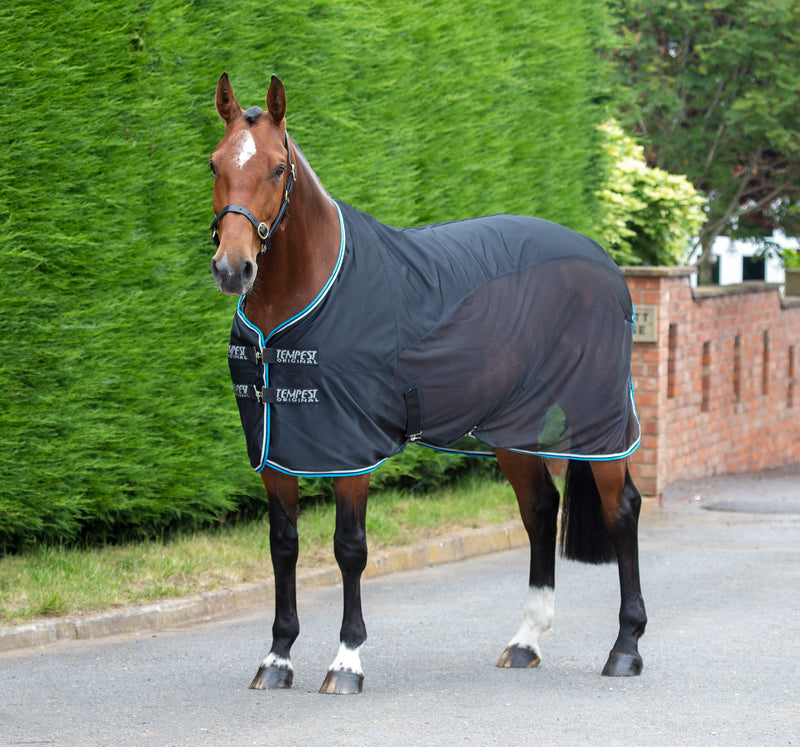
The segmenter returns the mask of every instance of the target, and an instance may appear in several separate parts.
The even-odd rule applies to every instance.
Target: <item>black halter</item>
[[[292,160],[288,133],[285,133],[285,141],[287,152],[289,172],[282,202],[277,215],[271,226],[264,222],[258,220],[250,210],[240,205],[230,204],[224,207],[216,215],[210,226],[212,240],[218,248],[220,241],[217,227],[220,220],[225,213],[237,213],[246,217],[254,226],[262,244],[261,254],[265,253],[270,245],[270,238],[285,216],[289,203],[289,199],[296,176],[295,166]]]

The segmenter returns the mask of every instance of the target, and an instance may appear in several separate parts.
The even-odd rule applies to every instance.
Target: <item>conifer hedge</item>
[[[605,79],[594,48],[607,23],[602,4],[574,0],[515,3],[475,0],[286,3],[269,0],[189,1],[7,0],[0,12],[0,322],[0,550],[15,551],[35,542],[95,542],[161,534],[175,527],[191,527],[262,509],[261,482],[249,468],[227,370],[226,344],[235,301],[216,292],[210,279],[210,180],[206,161],[223,129],[212,105],[216,80],[227,69],[242,105],[262,104],[271,73],[279,74],[288,89],[288,127],[331,193],[391,224],[408,225],[502,211],[540,215],[587,232],[596,220],[598,124],[604,117]],[[418,449],[405,463],[400,456],[377,482],[422,472],[440,474],[446,457]]]

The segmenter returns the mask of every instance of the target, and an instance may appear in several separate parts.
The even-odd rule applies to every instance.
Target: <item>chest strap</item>
[[[318,350],[313,350],[266,348],[260,351],[256,346],[249,346],[230,344],[228,351],[228,358],[234,360],[247,361],[254,364],[281,365],[318,365]]]
[[[237,399],[245,399],[257,402],[259,404],[316,404],[320,402],[318,389],[314,388],[266,387],[259,387],[251,385],[233,384],[234,392]]]

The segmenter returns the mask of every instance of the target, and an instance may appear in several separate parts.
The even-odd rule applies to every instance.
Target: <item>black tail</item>
[[[601,500],[589,462],[584,461],[570,460],[567,467],[562,505],[561,554],[566,558],[592,564],[610,563],[616,560],[616,553],[603,521],[601,507]]]

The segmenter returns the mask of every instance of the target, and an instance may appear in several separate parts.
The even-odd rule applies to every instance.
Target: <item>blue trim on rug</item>
[[[339,206],[334,202],[338,214],[341,240],[336,264],[328,280],[315,299],[307,306],[289,319],[280,324],[265,338],[259,329],[247,320],[241,308],[244,297],[240,299],[239,313],[242,318],[250,327],[258,332],[263,348],[273,336],[301,320],[315,309],[325,298],[339,273],[344,259],[346,237],[344,220]],[[254,471],[260,473],[267,465],[287,474],[310,476],[330,476],[332,475],[298,473],[291,471],[272,463],[268,459],[271,430],[270,426],[271,414],[271,409],[269,405],[265,405],[266,411],[264,420],[265,424],[261,466]],[[269,387],[269,366],[265,364],[264,380],[265,387]],[[376,469],[378,465],[369,469],[358,472],[342,472],[341,475],[352,474],[362,474]]]

